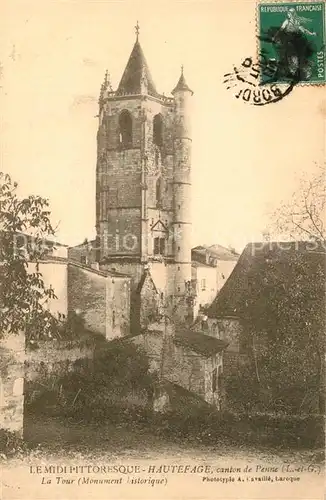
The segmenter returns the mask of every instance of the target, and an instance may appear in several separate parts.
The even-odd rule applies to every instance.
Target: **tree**
[[[50,221],[49,203],[47,199],[31,195],[26,198],[20,198],[17,193],[18,184],[12,181],[9,175],[0,172],[0,269],[1,297],[0,320],[0,335],[6,332],[16,334],[24,331],[27,341],[44,338],[52,338],[58,331],[58,322],[47,308],[47,304],[50,299],[56,298],[52,286],[46,286],[39,268],[39,262],[49,250],[49,242],[48,237],[54,236],[55,231]]]
[[[251,291],[247,300],[244,318],[249,336],[249,343],[256,383],[270,410],[282,407],[288,411],[298,413],[308,407],[317,406],[311,403],[312,399],[318,404],[318,411],[324,413],[324,361],[325,303],[325,264],[326,254],[321,245],[308,247],[303,241],[299,246],[293,241],[287,248],[274,243],[268,259],[260,259],[260,265],[249,272],[248,280],[251,285]]]
[[[326,238],[326,170],[325,166],[318,166],[312,178],[302,177],[300,181],[299,189],[295,190],[290,201],[281,205],[272,215],[272,220],[271,229],[278,234],[286,235],[287,238],[296,240],[300,239],[307,240],[307,239],[324,242]]]

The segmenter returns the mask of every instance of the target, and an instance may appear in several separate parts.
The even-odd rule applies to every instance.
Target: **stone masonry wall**
[[[112,276],[107,276],[106,303],[106,338],[109,340],[118,337],[123,337],[130,334],[130,318],[131,296],[131,284],[129,278],[123,278]]]
[[[218,375],[224,371],[224,362],[223,356],[219,353],[218,353],[209,358],[206,358],[205,363],[205,400],[209,403],[216,406],[220,410],[222,403],[222,389]],[[213,374],[215,370],[217,378],[216,382],[216,389],[213,393]]]
[[[30,382],[32,381],[41,382],[48,375],[54,373],[61,376],[73,369],[73,363],[79,359],[92,358],[96,344],[96,342],[84,344],[79,341],[46,341],[38,342],[37,348],[32,350],[27,348],[26,352],[25,365],[26,381]]]
[[[169,369],[164,371],[164,379],[198,395],[211,404],[215,404],[215,398],[210,394],[211,390],[211,382],[210,378],[213,368],[221,361],[217,358],[210,362],[202,356],[182,346],[177,346],[173,343],[172,358],[168,364]],[[149,356],[152,371],[156,371],[160,372],[161,366],[162,347],[163,339],[163,332],[155,331],[148,331],[147,333],[137,336],[132,339],[134,343],[141,346]]]
[[[206,399],[205,386],[205,359],[200,355],[181,346],[174,346],[173,361],[173,370],[165,376],[170,382],[175,383],[188,390],[195,393],[205,399]]]
[[[5,429],[17,433],[21,438],[23,435],[23,421],[24,399],[24,372],[25,350],[25,340],[23,335],[6,335],[0,342],[0,428]]]
[[[226,349],[226,353],[227,352],[239,353],[241,336],[242,332],[242,327],[239,318],[227,318],[208,319],[208,327],[207,334],[223,340],[229,344]]]
[[[85,327],[96,333],[106,336],[106,280],[105,276],[68,263],[68,295],[69,299],[68,304],[69,308],[69,312],[80,312],[85,322]]]
[[[108,276],[101,272],[86,268],[76,264],[69,263],[68,268],[68,298],[69,310],[80,313],[85,322],[85,327],[91,331],[102,335],[109,339],[128,335],[130,331],[130,280],[128,277]]]
[[[157,291],[151,276],[147,274],[144,281],[142,288],[140,292],[140,326],[145,329],[151,322],[156,321],[159,313],[160,297]]]

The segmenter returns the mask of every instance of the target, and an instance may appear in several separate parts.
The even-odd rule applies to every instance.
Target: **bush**
[[[250,415],[246,414],[236,414],[228,412],[215,412],[209,409],[202,409],[190,414],[186,412],[170,412],[164,415],[154,415],[151,422],[154,433],[175,439],[194,441],[209,445],[219,444],[222,440],[234,444],[263,445],[276,447],[319,448],[324,446],[324,419],[323,415],[288,416],[261,414]]]
[[[14,455],[18,453],[22,453],[26,451],[27,447],[22,438],[15,433],[5,429],[0,429],[0,455],[5,457]]]
[[[142,404],[151,398],[155,379],[149,372],[149,364],[148,359],[141,349],[128,342],[121,340],[102,343],[95,351],[93,359],[79,359],[74,363],[71,371],[67,371],[63,376],[53,372],[39,381],[30,382],[26,388],[26,406],[31,412],[73,416],[75,414],[80,418],[114,419],[115,407],[119,407],[119,403],[124,401],[120,407],[128,407],[127,400],[133,398],[133,404],[137,405],[137,396],[140,401],[138,404]]]

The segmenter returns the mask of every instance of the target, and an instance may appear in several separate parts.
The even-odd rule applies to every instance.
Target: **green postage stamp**
[[[274,65],[273,81],[280,83],[295,83],[322,84],[326,83],[325,32],[325,2],[276,2],[274,3],[258,3],[258,32],[260,55],[269,65]],[[270,77],[263,73],[262,78],[262,84],[271,82]]]

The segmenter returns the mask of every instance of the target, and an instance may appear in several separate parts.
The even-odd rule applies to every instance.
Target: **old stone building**
[[[194,314],[196,318],[201,310],[207,308],[213,301],[218,293],[221,289],[233,270],[237,262],[239,255],[233,250],[217,244],[209,246],[207,245],[202,245],[194,247],[191,252],[192,258],[192,280],[195,291],[195,295]]]
[[[149,356],[151,370],[157,373],[164,386],[163,396],[164,404],[168,405],[170,401],[169,387],[172,383],[173,386],[182,388],[189,394],[197,395],[200,400],[221,409],[223,402],[222,380],[223,366],[223,353],[227,346],[226,342],[195,330],[178,328],[170,321],[165,321],[160,324],[152,325],[143,333],[132,338],[133,343],[141,346]]]
[[[99,126],[97,138],[96,199],[96,239],[84,242],[68,250],[69,260],[77,265],[92,267],[97,264],[103,273],[122,273],[130,278],[130,334],[133,342],[143,347],[149,356],[153,370],[159,372],[159,379],[196,395],[203,400],[220,408],[221,402],[220,380],[223,367],[223,351],[228,344],[191,328],[201,306],[209,306],[236,263],[238,255],[221,246],[191,248],[191,97],[193,93],[187,84],[182,70],[179,80],[170,97],[158,94],[140,45],[137,28],[136,40],[117,90],[113,90],[107,74],[101,89],[99,104]],[[163,391],[162,398],[165,402],[167,392]]]
[[[35,262],[29,262],[27,270],[31,273],[38,269],[42,275],[45,286],[54,288],[55,298],[48,299],[45,304],[48,310],[56,317],[66,317],[71,313],[79,315],[84,320],[85,328],[95,334],[99,334],[108,339],[130,335],[130,277],[114,270],[105,271],[99,269],[99,265],[95,261],[88,263],[70,258],[68,246],[48,240],[42,240],[42,256],[38,260],[37,268]],[[27,252],[33,246],[33,238],[24,234],[20,234],[16,236],[16,244],[23,250]]]
[[[242,363],[253,357],[263,359],[260,364],[265,365],[267,357],[272,353],[271,359],[278,360],[277,371],[289,366],[291,373],[296,373],[294,385],[298,384],[299,390],[291,395],[292,403],[308,412],[324,412],[325,374],[324,340],[325,332],[325,278],[326,264],[325,241],[296,241],[284,242],[270,241],[251,243],[246,246],[227,282],[208,309],[206,334],[227,342],[223,362],[225,376],[240,371]],[[284,388],[294,382],[289,378],[283,378]],[[286,357],[277,358],[276,352],[284,355],[285,351]],[[273,383],[268,382],[269,388],[265,393],[265,398]],[[278,372],[274,369],[271,378]],[[302,379],[299,383],[299,373]]]
[[[99,125],[97,139],[96,204],[97,259],[102,269],[112,269],[132,276],[132,292],[140,292],[139,285],[143,280],[144,273],[150,273],[162,300],[168,302],[168,297],[174,297],[178,304],[179,321],[192,320],[192,300],[187,300],[191,294],[191,123],[191,97],[193,93],[186,83],[183,71],[170,97],[158,94],[139,41],[137,27],[137,37],[119,85],[114,92],[107,76],[102,86],[99,104]],[[140,318],[133,317],[134,324]]]
[[[90,266],[97,262],[101,270],[125,273],[131,277],[131,321],[134,332],[146,326],[148,317],[153,317],[155,310],[154,302],[170,307],[177,306],[173,313],[175,321],[191,323],[201,308],[211,303],[231,272],[238,258],[237,254],[219,245],[191,248],[191,97],[193,93],[187,84],[182,70],[179,80],[170,97],[158,93],[140,45],[137,27],[137,34],[135,43],[117,89],[113,90],[107,74],[101,88],[99,103],[99,125],[97,137],[96,198],[96,240],[90,240],[69,249],[69,259]]]
[[[10,431],[15,432],[21,436],[23,435],[24,389],[24,380],[25,370],[24,366],[25,358],[25,340],[23,335],[15,335],[5,334],[0,340],[0,429],[6,429]]]
[[[205,259],[213,257],[213,261],[203,261],[200,251],[191,251],[191,98],[193,93],[186,82],[183,69],[170,98],[158,93],[139,42],[137,26],[135,43],[117,89],[113,91],[107,74],[101,89],[99,103],[99,124],[97,136],[96,195],[96,238],[71,248],[65,245],[49,243],[43,259],[38,263],[45,285],[53,287],[57,299],[48,300],[47,306],[53,315],[65,318],[72,312],[83,318],[85,329],[92,335],[109,341],[118,338],[127,343],[131,341],[143,347],[150,358],[152,369],[158,371],[160,383],[167,383],[172,392],[181,389],[196,399],[221,408],[221,388],[220,380],[223,369],[223,352],[228,344],[191,327],[201,305],[206,305],[213,300],[221,284],[222,260],[234,267],[237,257],[224,249],[223,257],[212,249],[205,249]],[[70,370],[74,360],[92,356],[93,346],[86,349],[80,344],[68,349],[64,340],[54,341],[39,343],[37,351],[31,352],[22,347],[22,359],[12,359],[12,352],[6,343],[0,346],[1,357],[8,360],[6,367],[0,374],[0,405],[3,417],[1,425],[21,431],[23,420],[23,379],[28,383],[46,372]],[[154,400],[154,408],[163,408],[162,402],[169,395],[167,390]],[[24,246],[26,235],[19,235]],[[30,262],[30,270],[34,271],[36,265]]]

